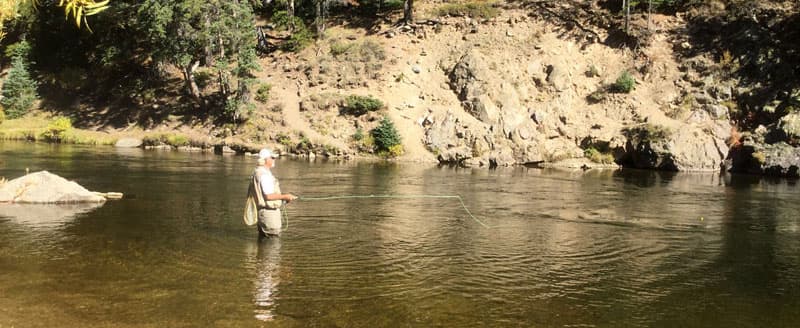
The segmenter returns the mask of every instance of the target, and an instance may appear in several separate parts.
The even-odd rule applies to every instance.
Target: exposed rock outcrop
[[[626,147],[626,153],[622,159],[622,162],[636,168],[678,171],[712,171],[721,169],[724,159],[728,152],[728,148],[722,138],[715,137],[699,128],[692,126],[683,126],[679,129],[673,130],[662,127],[650,125],[644,125],[625,130],[628,141]]]
[[[681,171],[710,171],[719,170],[728,151],[725,141],[729,134],[730,126],[727,122],[727,109],[705,93],[695,96],[700,99],[692,114],[685,118],[669,118],[665,113],[647,108],[636,96],[610,94],[603,104],[593,106],[583,101],[570,77],[576,74],[558,64],[544,64],[538,59],[532,59],[525,71],[501,67],[492,58],[472,49],[456,59],[451,70],[447,71],[449,85],[460,101],[468,116],[459,117],[452,112],[434,119],[435,124],[427,125],[425,144],[438,155],[439,161],[464,165],[507,165],[522,164],[582,166],[590,160],[599,164],[619,164],[639,168]],[[725,97],[729,90],[721,87],[714,92]],[[647,123],[648,119],[670,127],[658,129],[659,124]]]
[[[773,144],[769,144],[759,143],[748,137],[745,142],[739,147],[734,148],[731,152],[729,157],[730,163],[730,171],[734,173],[741,173],[796,178],[800,177],[800,148],[792,146],[784,142],[780,142]]]
[[[45,171],[32,173],[7,182],[0,186],[0,203],[33,203],[97,203],[104,202],[105,198],[94,193],[88,190],[76,183]]]

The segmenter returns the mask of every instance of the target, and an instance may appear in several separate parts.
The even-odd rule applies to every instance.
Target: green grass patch
[[[468,16],[474,18],[480,17],[481,18],[492,18],[498,16],[500,10],[494,6],[495,2],[481,1],[471,1],[473,2],[454,3],[450,3],[443,5],[436,9],[435,13],[439,16]]]
[[[54,142],[68,144],[93,145],[112,145],[116,142],[117,138],[102,132],[83,130],[72,128],[68,118],[60,117],[51,117],[47,115],[39,114],[31,114],[22,118],[5,120],[0,125],[0,140],[24,140],[38,142]]]

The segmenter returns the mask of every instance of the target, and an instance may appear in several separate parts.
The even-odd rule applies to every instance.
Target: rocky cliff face
[[[473,48],[461,56],[446,71],[452,91],[457,95],[463,109],[473,119],[460,119],[451,112],[443,115],[427,128],[425,144],[437,154],[440,161],[465,165],[564,164],[573,165],[576,160],[586,166],[598,165],[589,153],[604,154],[618,164],[638,168],[687,171],[702,170],[706,171],[719,170],[729,150],[724,140],[729,137],[730,125],[726,122],[727,110],[709,106],[698,106],[687,111],[682,117],[670,118],[660,109],[647,108],[660,104],[637,101],[636,97],[645,97],[648,89],[637,95],[605,94],[601,103],[593,104],[581,96],[581,85],[599,84],[591,75],[569,69],[567,64],[550,64],[542,60],[554,59],[532,57],[520,67],[499,68],[492,58]],[[680,98],[668,97],[660,102],[668,106]]]

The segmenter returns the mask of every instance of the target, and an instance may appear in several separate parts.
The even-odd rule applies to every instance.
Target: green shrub
[[[287,135],[283,134],[278,134],[277,136],[276,134],[275,140],[279,143],[285,146],[290,146],[292,142],[292,138]]]
[[[402,154],[402,149],[401,138],[392,121],[388,117],[384,117],[378,126],[372,130],[370,133],[374,140],[374,148],[376,152],[385,154],[393,157]],[[396,147],[400,145],[400,148]]]
[[[169,145],[175,147],[187,146],[190,145],[190,140],[186,136],[172,133],[168,134],[164,133],[165,134],[150,135],[143,137],[143,144],[149,146],[165,145]]]
[[[209,70],[199,70],[194,74],[196,85],[197,83],[198,88],[203,89],[207,87],[211,82],[214,77],[211,71]]]
[[[354,43],[347,43],[335,42],[330,45],[330,51],[333,56],[339,56],[345,53],[350,49],[353,47]]]
[[[2,124],[3,123],[5,119],[5,115],[4,111],[0,105],[0,124]]]
[[[352,134],[352,139],[355,141],[362,141],[364,138],[364,134],[362,129],[360,128],[359,127],[353,135]]]
[[[619,93],[629,93],[635,89],[635,85],[636,83],[633,77],[628,71],[624,71],[617,79],[611,87],[612,91]]]
[[[480,17],[483,18],[491,18],[495,17],[499,14],[499,10],[494,7],[494,3],[490,2],[476,1],[475,2],[457,3],[452,3],[446,4],[438,8],[436,12],[440,16],[468,16],[474,18]]]
[[[637,126],[623,129],[624,134],[630,139],[634,139],[640,142],[652,142],[663,141],[670,137],[672,133],[669,129],[663,126],[648,123],[641,125]]]
[[[34,102],[37,98],[37,90],[36,92],[37,83],[32,79],[28,70],[27,61],[21,56],[14,57],[6,79],[2,88],[2,98],[0,102],[4,108],[5,112],[9,118],[17,118],[26,114],[31,108]]]
[[[383,102],[380,100],[371,96],[349,95],[345,100],[345,105],[341,108],[340,113],[344,115],[360,116],[365,114],[371,111],[376,111],[383,108],[384,106]]]
[[[275,26],[279,30],[287,30],[291,29],[293,24],[295,29],[298,29],[301,24],[304,28],[305,25],[301,18],[297,16],[289,16],[287,11],[278,11],[273,14],[271,21]]]
[[[60,142],[64,141],[66,136],[68,132],[72,130],[72,123],[70,119],[66,117],[58,117],[51,121],[48,125],[46,129],[41,136],[44,140],[51,142]]]
[[[255,100],[261,103],[265,103],[269,100],[271,88],[272,88],[272,85],[268,83],[264,83],[259,86],[256,93]]]
[[[584,150],[584,156],[593,162],[605,164],[609,164],[614,163],[614,156],[608,153],[603,153],[593,147],[591,147]]]
[[[313,149],[313,145],[311,141],[305,136],[301,134],[300,139],[300,140],[296,146],[296,150],[303,152],[308,152],[312,150]]]
[[[280,46],[284,51],[297,52],[301,51],[307,46],[312,43],[314,39],[314,35],[312,31],[308,29],[302,21],[298,19],[295,23],[295,28],[288,40],[287,40]]]

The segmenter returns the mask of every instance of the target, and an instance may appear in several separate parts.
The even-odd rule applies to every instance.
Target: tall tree
[[[157,0],[145,0],[138,12],[143,20],[149,20],[149,28],[148,32],[157,45],[152,57],[158,61],[165,61],[178,67],[182,71],[187,93],[200,104],[205,104],[196,81],[196,73],[199,67],[205,67],[214,71],[217,76],[218,92],[225,108],[237,107],[245,102],[249,96],[248,86],[253,71],[258,69],[255,52],[256,41],[254,16],[250,4],[243,0],[187,0],[168,2]],[[236,92],[232,87],[234,79],[236,83]]]
[[[404,3],[404,13],[403,22],[407,24],[411,23],[413,20],[413,0],[405,0]]]

